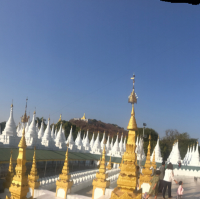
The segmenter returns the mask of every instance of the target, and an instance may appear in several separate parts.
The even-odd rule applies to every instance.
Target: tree
[[[182,160],[184,158],[186,153],[187,153],[188,146],[190,146],[198,141],[198,139],[190,138],[189,134],[187,132],[181,133],[180,133],[175,129],[167,129],[165,132],[165,136],[161,139],[160,143],[161,153],[164,160],[168,160],[167,159],[169,156],[173,146],[173,143],[178,140],[178,145],[181,157]]]
[[[37,117],[36,118],[36,124],[38,121],[38,126],[40,129],[42,121],[43,118],[44,127],[48,126],[46,124],[46,118],[45,120],[42,116],[41,118]]]

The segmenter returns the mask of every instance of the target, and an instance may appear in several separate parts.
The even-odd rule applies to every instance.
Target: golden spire
[[[83,116],[81,119],[85,120],[86,119],[85,114],[85,112]]]
[[[73,181],[69,180],[71,179],[71,175],[69,173],[68,155],[68,146],[67,149],[65,156],[65,160],[64,165],[62,171],[62,172],[59,176],[59,180],[56,181],[56,195],[57,197],[57,193],[58,189],[63,189],[65,194],[63,197],[64,198],[66,198],[66,196],[69,189],[70,191],[73,184]]]
[[[140,176],[140,188],[142,184],[145,183],[149,183],[151,185],[150,181],[150,177],[152,173],[152,171],[150,169],[151,166],[150,157],[151,141],[151,135],[149,135],[149,142],[147,155],[145,164],[143,169],[142,172],[143,175]]]
[[[4,188],[9,189],[10,186],[12,182],[14,174],[13,168],[12,155],[12,149],[11,151],[10,154],[11,152],[9,167],[8,172],[6,176],[4,184]]]
[[[40,186],[40,182],[38,181],[39,177],[39,175],[37,173],[36,157],[35,153],[36,147],[34,147],[34,151],[33,160],[31,171],[29,176],[28,174],[28,184],[29,186],[32,190],[32,195],[34,199],[34,190]]]
[[[62,121],[62,114],[60,114],[60,118],[59,118],[58,122]]]
[[[110,181],[107,181],[106,179],[108,176],[108,174],[106,173],[105,158],[106,149],[105,151],[105,145],[104,143],[104,147],[102,155],[102,159],[100,159],[100,163],[99,172],[96,173],[96,177],[93,181],[92,186],[93,184],[93,188],[92,199],[94,199],[95,189],[97,188],[101,188],[103,191],[103,196],[105,193],[105,189],[110,186]]]
[[[111,195],[111,199],[131,199],[142,198],[142,191],[140,190],[137,191],[137,168],[136,170],[137,162],[137,155],[135,152],[136,147],[135,142],[137,126],[135,118],[134,107],[134,103],[138,102],[137,101],[137,99],[134,88],[135,79],[134,81],[135,76],[133,75],[134,76],[130,79],[133,79],[133,89],[130,96],[129,97],[129,101],[132,105],[132,109],[131,116],[127,129],[129,130],[127,138],[126,149],[123,156],[123,161],[121,165],[120,166],[121,171],[117,181],[117,187],[112,191]]]
[[[9,189],[11,195],[10,199],[16,198],[17,199],[25,199],[28,192],[29,192],[28,179],[26,175],[26,148],[25,131],[25,127],[23,128],[22,137],[18,146],[19,148],[19,152],[17,160],[17,164],[15,168],[16,174],[17,175],[14,175],[11,185]],[[22,121],[26,121],[26,111],[23,118],[25,119]],[[10,198],[6,196],[6,199]]]

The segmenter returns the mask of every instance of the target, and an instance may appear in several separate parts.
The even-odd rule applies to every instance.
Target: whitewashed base
[[[150,186],[151,185],[147,183],[143,183],[141,186],[142,190],[142,193],[149,192]]]

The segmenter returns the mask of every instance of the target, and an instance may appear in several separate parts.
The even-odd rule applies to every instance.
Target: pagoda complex
[[[131,116],[127,129],[129,130],[128,134],[128,138],[126,146],[126,150],[124,153],[123,157],[123,161],[121,165],[121,169],[120,174],[117,181],[117,186],[113,191],[111,195],[111,199],[141,199],[142,197],[142,190],[137,190],[137,178],[138,176],[136,167],[137,165],[137,156],[135,152],[136,147],[135,143],[135,139],[137,127],[135,116],[134,107],[134,103],[137,103],[137,96],[135,92],[134,86],[135,80],[135,76],[133,75],[134,76],[130,79],[133,79],[133,89],[129,97],[129,98],[128,102],[132,104],[132,109]]]

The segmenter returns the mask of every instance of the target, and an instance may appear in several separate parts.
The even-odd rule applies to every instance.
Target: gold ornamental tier
[[[128,138],[126,146],[126,150],[123,156],[123,160],[120,166],[121,171],[120,172],[117,182],[117,187],[115,188],[111,194],[111,199],[141,199],[142,197],[142,190],[137,190],[137,178],[138,176],[136,167],[137,165],[137,155],[135,152],[136,147],[135,142],[135,141],[137,126],[135,118],[134,105],[137,101],[137,95],[135,94],[134,85],[135,82],[134,79],[135,76],[133,76],[133,85],[133,89],[130,96],[129,97],[129,101],[132,105],[132,109],[131,116],[127,129],[129,130],[128,134]]]

